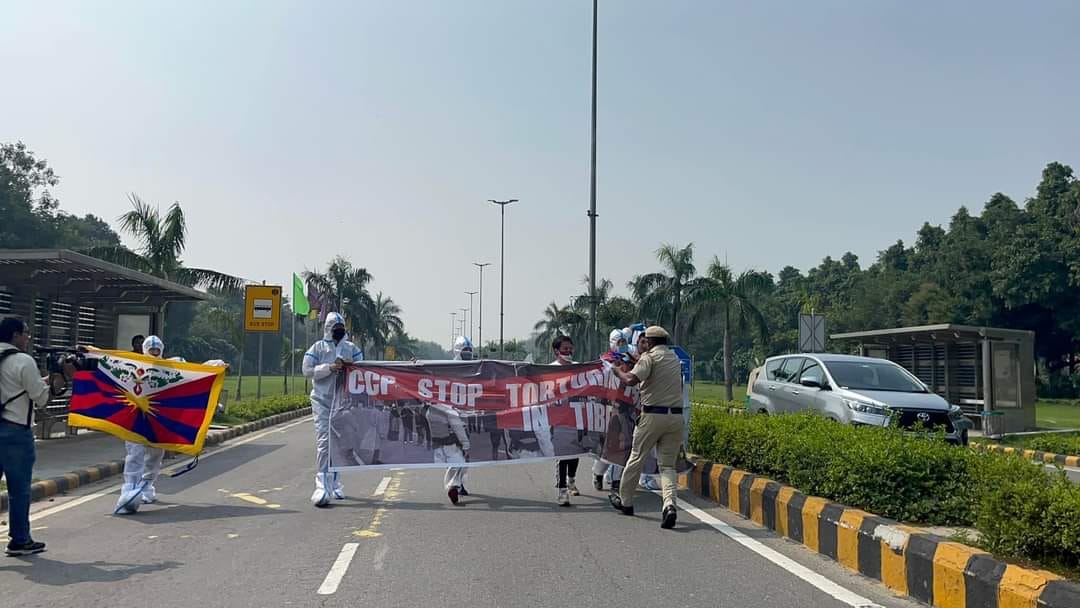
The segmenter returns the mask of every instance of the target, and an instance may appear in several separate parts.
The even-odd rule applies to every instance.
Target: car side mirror
[[[804,379],[799,383],[803,386],[806,387],[822,389],[823,388],[822,383],[817,380],[811,379]]]

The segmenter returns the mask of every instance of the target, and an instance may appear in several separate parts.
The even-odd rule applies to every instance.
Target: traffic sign
[[[811,314],[809,315],[801,314],[799,317],[799,342],[798,344],[800,352],[809,353],[814,353],[825,352],[826,331],[825,326],[825,316]]]
[[[281,331],[281,318],[282,290],[280,286],[248,285],[245,290],[245,331],[276,333]]]

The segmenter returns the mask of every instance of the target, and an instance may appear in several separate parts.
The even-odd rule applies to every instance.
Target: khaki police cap
[[[645,337],[650,338],[670,338],[669,334],[663,327],[659,326],[649,326],[645,331]]]

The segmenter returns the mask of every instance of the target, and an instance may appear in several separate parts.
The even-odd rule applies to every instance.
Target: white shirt
[[[49,387],[40,374],[35,360],[26,353],[20,352],[7,356],[0,364],[0,404],[25,390],[26,394],[14,399],[3,408],[2,419],[21,425],[33,424],[33,412],[31,406],[31,401],[39,406],[47,405],[49,398]],[[0,342],[0,352],[15,348],[12,344]]]

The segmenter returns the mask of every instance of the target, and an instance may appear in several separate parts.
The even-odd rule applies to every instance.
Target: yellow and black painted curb
[[[35,482],[31,485],[31,502],[39,501],[112,476],[121,474],[125,462],[121,459],[95,465],[48,479]],[[311,408],[307,407],[271,416],[226,429],[207,432],[204,446],[217,445],[227,440],[288,421],[311,414]],[[0,493],[0,512],[7,512],[9,504],[9,497],[7,491]]]
[[[689,491],[728,509],[841,564],[849,569],[881,582],[894,592],[940,608],[1080,608],[1080,586],[1050,572],[1023,568],[996,559],[984,551],[821,498],[806,495],[791,487],[728,466],[699,459],[688,475]]]
[[[1060,454],[993,444],[984,444],[973,441],[969,443],[969,448],[988,452],[1019,455],[1031,460],[1042,462],[1048,464],[1057,464],[1065,466],[1080,467],[1080,456]]]

